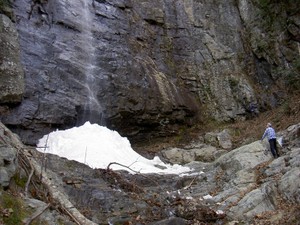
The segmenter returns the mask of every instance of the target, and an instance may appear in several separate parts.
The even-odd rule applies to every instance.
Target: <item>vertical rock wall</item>
[[[4,123],[20,135],[25,142],[33,143],[44,134],[56,128],[65,128],[80,124],[88,119],[116,130],[134,140],[146,140],[159,136],[165,136],[178,133],[180,126],[191,126],[200,120],[205,123],[208,118],[224,121],[245,119],[250,102],[256,103],[261,111],[276,106],[286,94],[283,77],[296,76],[299,54],[299,13],[295,9],[297,3],[284,2],[268,3],[272,8],[268,8],[264,0],[231,0],[227,1],[187,0],[160,0],[156,1],[142,0],[92,0],[88,1],[54,0],[16,0],[13,5],[20,41],[22,61],[25,72],[26,87],[23,101],[19,106],[10,108],[9,113],[1,117]]]

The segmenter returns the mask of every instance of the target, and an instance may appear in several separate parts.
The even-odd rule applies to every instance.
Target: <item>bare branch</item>
[[[32,177],[34,173],[34,170],[31,166],[31,171],[27,181],[26,183],[25,190],[25,196],[28,197],[28,187],[30,183]]]
[[[119,163],[115,162],[112,162],[108,164],[107,169],[107,170],[111,170],[110,169],[109,167],[114,164],[124,167],[145,178],[152,181],[154,183],[159,187],[160,187],[161,190],[163,190],[163,189],[156,181],[141,173],[132,169],[129,167]]]
[[[199,176],[195,176],[192,181],[191,181],[189,185],[185,186],[183,189],[185,190],[191,187],[191,185],[194,183],[195,179]]]
[[[135,173],[141,173],[132,169],[128,166],[126,166],[122,164],[116,162],[112,162],[108,164],[107,169],[107,170],[111,170],[110,169],[109,167],[114,164],[124,167],[130,170]]]

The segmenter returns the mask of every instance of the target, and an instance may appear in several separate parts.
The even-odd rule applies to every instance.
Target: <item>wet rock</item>
[[[11,98],[7,93],[1,102],[22,103],[5,110],[5,115],[1,113],[1,120],[18,134],[26,143],[34,145],[40,137],[56,129],[63,129],[82,124],[87,120],[109,127],[128,137],[132,142],[145,142],[155,138],[179,134],[182,127],[191,126],[201,120],[206,122],[206,118],[222,121],[242,120],[247,117],[247,108],[250,102],[256,101],[263,110],[277,105],[285,89],[268,92],[262,96],[255,90],[266,90],[271,86],[276,87],[276,83],[281,83],[282,74],[276,71],[298,71],[292,65],[297,65],[298,53],[298,20],[297,3],[284,3],[280,11],[274,2],[266,14],[264,8],[249,1],[209,2],[204,3],[184,0],[160,1],[122,1],[118,0],[81,2],[69,1],[35,1],[17,0],[13,4],[21,51],[21,61],[25,74],[26,90],[22,101],[21,82],[14,85],[4,85],[13,91]],[[17,65],[11,66],[16,59],[1,59],[1,65],[21,77],[22,73]],[[263,23],[265,15],[281,19],[272,24],[273,32],[269,31],[269,24]],[[231,143],[220,138],[222,148],[229,149]],[[17,36],[12,33],[8,40],[15,42]]]

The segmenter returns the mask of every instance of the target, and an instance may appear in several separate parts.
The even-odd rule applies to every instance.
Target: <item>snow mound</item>
[[[126,170],[132,173],[138,172],[143,173],[175,174],[182,174],[190,172],[190,168],[175,164],[175,165],[166,164],[159,159],[159,157],[155,157],[151,160],[148,159],[140,155],[132,149],[131,145],[128,139],[119,135],[119,133],[97,124],[92,124],[87,121],[84,125],[65,130],[58,130],[46,135],[40,139],[37,145],[37,150],[44,153],[49,153],[64,157],[70,160],[74,160],[87,165],[93,168],[99,168],[106,169],[109,164],[114,162],[129,167],[127,168],[113,163],[109,168],[116,170]]]

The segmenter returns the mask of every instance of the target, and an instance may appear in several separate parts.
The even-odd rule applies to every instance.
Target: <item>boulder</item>
[[[201,147],[185,148],[184,149],[178,148],[172,148],[164,150],[160,152],[161,156],[167,161],[174,164],[186,164],[195,161],[207,162],[211,162],[227,152],[228,151],[221,150],[216,148],[216,147],[203,144]]]
[[[24,76],[23,67],[21,63],[20,54],[20,50],[18,34],[17,30],[14,23],[4,14],[0,14],[0,69],[0,104],[12,104],[21,103],[24,92]],[[0,110],[1,112],[1,105]]]
[[[11,138],[7,132],[8,129],[0,122],[0,174],[0,186],[6,188],[9,186],[11,178],[15,175],[17,168],[18,165],[17,160],[17,150],[14,144],[14,139]]]
[[[204,138],[205,142],[211,145],[215,146],[219,148],[226,149],[228,150],[232,148],[231,136],[230,135],[229,130],[225,129],[220,132],[209,132],[204,135]]]
[[[285,200],[288,201],[298,204],[300,203],[300,183],[299,179],[300,173],[300,167],[296,167],[294,168],[293,168],[284,174],[281,178],[279,182],[279,186],[278,188],[280,192],[284,197]]]

